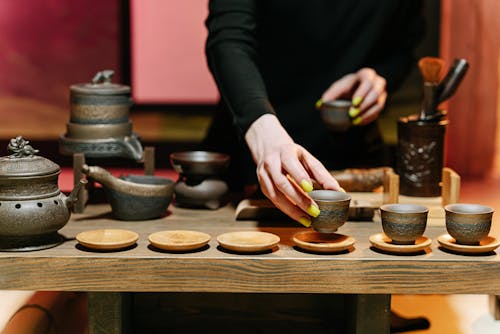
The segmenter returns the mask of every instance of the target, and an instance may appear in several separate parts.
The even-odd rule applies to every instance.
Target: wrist
[[[257,163],[263,159],[261,158],[270,152],[273,148],[288,144],[294,144],[293,140],[283,127],[276,116],[272,114],[265,114],[252,123],[245,135],[245,140],[256,162]]]

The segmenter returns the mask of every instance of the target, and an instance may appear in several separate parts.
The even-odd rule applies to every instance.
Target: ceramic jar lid
[[[48,159],[37,155],[38,151],[31,146],[27,140],[20,136],[11,139],[6,149],[13,154],[6,156],[0,157],[0,179],[40,176],[51,175],[60,172],[60,166]]]
[[[90,83],[86,83],[76,84],[70,86],[71,93],[86,95],[121,95],[130,93],[130,86],[120,84],[116,84],[111,82],[112,77],[114,74],[114,70],[104,70],[97,73],[94,77]]]

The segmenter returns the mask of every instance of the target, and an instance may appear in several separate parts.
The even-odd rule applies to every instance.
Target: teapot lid
[[[72,85],[70,87],[71,92],[80,94],[93,95],[115,95],[126,94],[130,93],[130,87],[126,85],[112,83],[111,80],[114,74],[114,70],[102,70],[104,71],[97,72],[90,83],[84,83]]]
[[[48,159],[40,156],[34,155],[40,151],[33,148],[22,136],[18,136],[18,137],[11,139],[7,147],[8,152],[9,151],[13,153],[7,156],[0,157],[0,178],[19,177],[39,176],[48,175],[60,172],[60,166]]]

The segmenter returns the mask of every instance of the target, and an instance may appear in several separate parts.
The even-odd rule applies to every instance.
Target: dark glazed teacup
[[[332,131],[341,132],[345,131],[349,129],[352,123],[351,117],[349,115],[349,110],[352,104],[350,100],[339,99],[339,100],[328,101],[322,102],[321,106],[319,107],[322,119],[326,126]]]
[[[307,194],[318,204],[320,211],[319,217],[311,217],[313,229],[321,233],[333,233],[337,231],[338,227],[342,226],[347,221],[351,196],[344,192],[329,190],[314,190]]]
[[[476,204],[455,203],[445,206],[445,214],[446,228],[451,237],[455,239],[458,244],[471,245],[478,245],[482,239],[488,236],[491,226],[494,209],[488,206]]]
[[[401,204],[385,204],[380,207],[382,226],[384,232],[391,240],[393,244],[404,245],[414,244],[417,239],[422,236],[425,230],[427,222],[428,208],[422,205],[408,204],[399,203]]]

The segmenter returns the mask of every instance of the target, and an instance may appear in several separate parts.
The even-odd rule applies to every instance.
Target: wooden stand
[[[144,175],[154,175],[155,169],[155,148],[150,146],[144,148],[142,158],[137,162],[143,163],[144,167]],[[86,178],[86,175],[82,171],[82,167],[85,163],[85,157],[84,153],[73,153],[73,176],[74,174],[73,183],[74,187],[80,180]],[[73,212],[78,213],[83,213],[86,204],[88,200],[88,188],[82,187],[79,192],[77,201],[74,203]],[[89,187],[93,186],[89,182]]]

